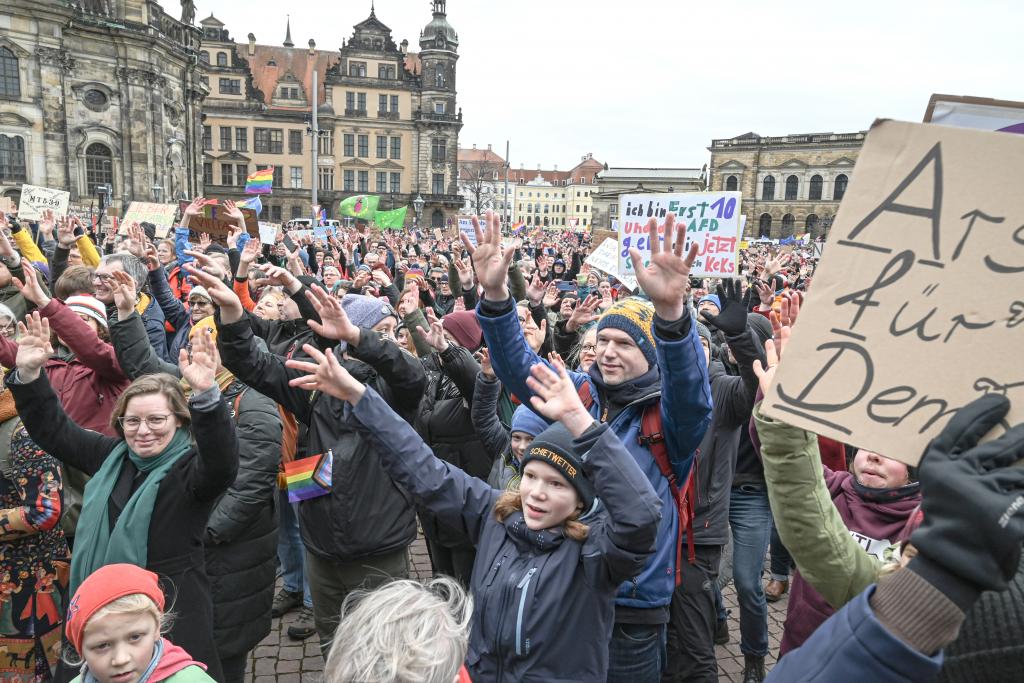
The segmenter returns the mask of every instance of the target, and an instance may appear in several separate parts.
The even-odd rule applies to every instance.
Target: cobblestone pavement
[[[297,618],[297,611],[273,621],[272,631],[251,654],[246,673],[246,683],[321,683],[324,663],[319,650],[319,642],[316,635],[304,641],[295,641],[287,636],[287,627]],[[733,587],[731,583],[723,592],[725,604],[729,611],[730,643],[716,648],[720,681],[738,682],[742,680],[743,656],[739,648],[739,612]],[[781,637],[786,608],[786,597],[779,602],[769,605],[769,640],[771,652],[777,653]],[[431,577],[431,566],[423,538],[419,537],[409,550],[413,577],[425,579]],[[776,662],[774,654],[768,658],[768,667]]]

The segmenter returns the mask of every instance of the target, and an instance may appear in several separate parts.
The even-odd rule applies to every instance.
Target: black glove
[[[1005,396],[990,393],[961,408],[941,433],[928,445],[920,465],[923,521],[910,540],[920,554],[909,566],[962,607],[969,606],[982,590],[1003,590],[1017,571],[1024,537],[1024,468],[1010,466],[1024,456],[1024,424],[1017,425],[998,439],[978,445],[980,439],[1003,420],[1011,404]]]
[[[748,288],[746,294],[741,297],[742,288],[739,280],[728,279],[718,285],[716,289],[722,307],[718,315],[712,315],[702,312],[699,317],[703,319],[707,324],[720,330],[728,336],[736,336],[743,333],[747,324],[747,314],[750,310],[752,288]]]

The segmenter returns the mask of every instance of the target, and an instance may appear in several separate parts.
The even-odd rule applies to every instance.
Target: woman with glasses
[[[28,433],[44,451],[92,476],[85,492],[71,568],[70,595],[94,570],[111,563],[131,563],[161,575],[161,585],[177,616],[168,636],[206,666],[211,677],[221,681],[221,668],[214,642],[212,604],[204,560],[203,539],[212,508],[235,478],[239,455],[231,409],[221,398],[216,373],[220,358],[209,333],[196,336],[190,353],[183,349],[178,356],[181,374],[194,390],[187,401],[178,380],[167,374],[146,375],[132,382],[115,402],[110,422],[116,438],[84,429],[68,417],[42,369],[51,353],[49,322],[34,312],[20,328],[15,369],[6,380]]]

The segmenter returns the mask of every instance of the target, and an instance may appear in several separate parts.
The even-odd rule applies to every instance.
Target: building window
[[[349,157],[355,156],[355,136],[352,134],[344,134],[343,143],[343,152],[344,156]]]
[[[234,164],[221,164],[221,185],[230,186],[234,184]]]
[[[369,192],[369,181],[368,183],[369,172],[361,170],[362,171],[358,171],[358,192]]]
[[[318,169],[319,183],[319,189],[321,190],[330,191],[334,189],[334,171],[333,167],[322,167]]]
[[[381,159],[387,159],[387,137],[379,135],[376,138],[376,158]]]
[[[0,181],[15,182],[26,182],[26,163],[23,137],[0,135]]]
[[[241,94],[240,85],[240,79],[219,78],[219,90],[220,94],[228,94],[237,95]]]
[[[204,50],[200,52],[200,60],[205,64],[210,64],[210,56],[208,52]]]
[[[320,134],[318,151],[320,155],[333,156],[333,133],[329,130],[321,130]]]
[[[232,132],[231,127],[221,126],[220,129],[220,151],[231,151]]]
[[[283,131],[279,129],[256,128],[254,131],[254,151],[257,153],[266,153],[281,154],[283,151]]]
[[[432,153],[431,157],[432,161],[446,161],[446,140],[442,138],[434,138],[432,141]]]
[[[203,147],[204,151],[208,151],[213,149],[212,140],[212,126],[204,125],[203,128]]]
[[[248,128],[235,128],[235,151],[247,151],[247,136]]]
[[[203,180],[204,186],[214,185],[213,167],[213,163],[207,162],[203,164]]]
[[[765,213],[760,216],[759,223],[759,237],[764,238],[769,238],[770,236],[772,224],[772,218],[769,213]]]
[[[375,190],[379,193],[388,193],[387,184],[387,172],[382,172],[378,171],[376,174],[376,185]]]
[[[787,177],[785,187],[785,200],[796,200],[798,196],[799,180],[796,175],[791,175]]]
[[[395,113],[399,113],[399,96],[395,95],[390,95],[390,108],[391,112]]]
[[[841,200],[845,194],[848,183],[848,177],[844,174],[840,174],[835,178],[833,199],[837,201]]]
[[[401,137],[390,137],[390,159],[396,160],[401,158]]]
[[[369,156],[368,147],[368,140],[369,136],[362,134],[358,136],[358,156],[361,158],[365,158]]]
[[[386,113],[388,110],[388,96],[384,94],[380,94],[378,101],[378,112],[382,113]]]
[[[98,112],[104,111],[108,107],[109,100],[106,94],[100,90],[93,88],[85,91],[83,95],[83,101],[86,106],[91,109]]]
[[[775,180],[773,176],[766,176],[763,180],[762,200],[773,200],[775,193]]]
[[[87,147],[85,156],[86,166],[87,194],[93,195],[97,187],[101,185],[112,185],[113,181],[112,151],[105,145],[100,143],[93,143]]]
[[[822,196],[822,192],[823,180],[821,175],[815,175],[810,179],[808,200],[821,200]]]
[[[302,154],[303,148],[302,140],[303,136],[303,132],[300,130],[289,130],[289,154]]]
[[[434,114],[445,114],[445,102],[434,102]]]
[[[401,172],[390,172],[390,193],[400,193],[401,177]]]
[[[344,170],[343,175],[343,187],[344,191],[349,192],[354,192],[355,188],[354,171],[350,170]]]
[[[793,215],[788,213],[783,216],[781,230],[781,237],[790,237],[793,233],[795,220]]]
[[[805,232],[812,232],[818,224],[818,216],[812,213],[806,217],[805,228]]]
[[[431,219],[431,228],[441,228],[445,227],[445,221],[443,211],[436,209],[432,212]]]
[[[355,109],[355,93],[351,91],[346,91],[346,109],[351,110]]]
[[[282,207],[278,205],[270,206],[270,216],[272,222],[282,222]]]
[[[244,187],[248,174],[248,164],[236,164],[235,175],[235,185]]]
[[[360,77],[366,77],[366,62],[350,62],[349,67],[349,76]]]
[[[725,188],[726,191],[736,191],[738,187],[738,179],[735,175],[731,175],[726,179]]]
[[[303,185],[302,179],[303,171],[302,167],[290,167],[290,187],[293,189],[302,189]]]
[[[361,92],[357,94],[357,109],[361,112],[365,112],[367,108],[366,99],[366,93]]]
[[[216,62],[217,66],[224,67],[228,65],[227,52],[218,52],[216,58]]]
[[[283,166],[273,166],[273,172],[272,187],[281,188],[283,187]]]
[[[292,219],[296,219],[302,217],[302,207],[298,205],[293,205],[290,210]]]
[[[443,173],[436,173],[432,175],[432,193],[437,195],[444,194],[445,186],[445,178]]]
[[[394,65],[389,65],[380,64],[378,67],[378,79],[394,80],[396,71]]]

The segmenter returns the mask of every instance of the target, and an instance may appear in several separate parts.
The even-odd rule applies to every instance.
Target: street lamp
[[[414,201],[412,202],[416,219],[416,225],[417,229],[419,229],[421,217],[425,202],[420,194],[418,193]]]
[[[155,183],[151,188],[154,203],[160,203],[163,189],[159,184],[160,183]]]

